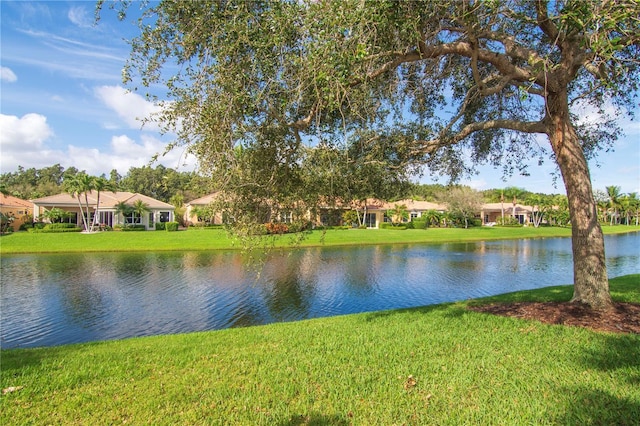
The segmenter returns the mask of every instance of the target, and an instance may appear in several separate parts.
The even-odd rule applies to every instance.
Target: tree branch
[[[546,127],[541,121],[533,122],[525,122],[514,120],[491,120],[483,122],[476,122],[468,124],[455,134],[449,136],[445,135],[441,132],[440,137],[426,141],[417,141],[419,147],[417,151],[423,154],[431,154],[443,147],[454,145],[473,133],[481,131],[496,129],[500,129],[518,131],[528,133],[546,133]]]
[[[538,24],[541,29],[547,36],[553,42],[560,47],[556,42],[559,36],[559,31],[553,22],[549,19],[547,5],[547,0],[537,0],[536,3],[537,20]]]

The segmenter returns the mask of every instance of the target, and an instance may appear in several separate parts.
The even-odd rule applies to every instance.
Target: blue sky
[[[123,176],[130,168],[145,166],[155,154],[162,153],[171,136],[161,136],[155,127],[142,127],[138,119],[156,110],[155,106],[137,93],[128,93],[121,82],[121,71],[130,51],[125,39],[134,37],[136,28],[131,21],[119,22],[111,11],[105,11],[99,24],[94,26],[94,1],[69,1],[13,2],[0,0],[1,27],[0,54],[1,75],[0,86],[0,173],[17,171],[18,166],[41,168],[59,163],[66,168],[73,166],[94,175],[107,174],[114,168]],[[596,190],[611,185],[619,185],[623,193],[640,192],[640,107],[637,107],[637,121],[632,122],[624,118],[621,124],[626,134],[617,143],[614,152],[602,153],[598,158],[599,168],[594,161],[591,165],[592,180]],[[535,192],[564,193],[562,181],[554,188],[551,174],[554,170],[553,162],[547,161],[542,167],[533,162],[528,176],[512,176],[503,182],[500,169],[481,167],[480,174],[462,182],[478,189],[501,188],[507,186],[519,186]],[[181,151],[174,151],[160,158],[159,163],[183,171],[195,171],[196,161]],[[426,176],[422,181],[428,183],[433,181]],[[446,177],[438,181],[446,184]]]

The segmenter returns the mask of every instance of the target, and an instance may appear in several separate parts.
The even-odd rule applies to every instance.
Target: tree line
[[[385,192],[390,202],[408,198],[446,204],[465,220],[472,219],[482,203],[503,203],[506,209],[516,203],[534,207],[533,224],[538,227],[542,222],[555,225],[564,226],[570,223],[567,195],[537,193],[513,186],[476,191],[467,186],[456,185],[407,183],[400,185],[389,185]],[[168,203],[180,208],[184,203],[208,194],[218,189],[212,180],[196,172],[180,172],[161,165],[155,166],[133,167],[123,176],[115,169],[111,171],[108,177],[104,174],[93,178],[99,185],[99,191],[125,191],[143,194]],[[37,169],[19,167],[16,172],[0,174],[0,187],[4,193],[23,199],[34,199],[66,192],[71,183],[89,175],[73,167],[65,169],[59,164]],[[593,193],[597,203],[599,221],[604,224],[640,224],[640,199],[637,193],[622,193],[619,186],[607,186],[604,190],[596,189]],[[510,219],[508,215],[504,224],[509,224]],[[363,192],[360,196],[366,196],[367,192]]]
[[[212,192],[213,188],[211,180],[195,172],[180,172],[162,165],[154,166],[133,167],[123,176],[114,168],[109,175],[96,176],[113,191],[124,191],[143,194],[165,202],[174,203],[181,200],[186,201],[197,198]],[[4,193],[26,200],[40,198],[64,192],[64,182],[88,173],[79,170],[75,167],[70,167],[66,169],[59,164],[38,169],[34,168],[26,169],[20,166],[16,172],[4,173],[0,175],[0,187]]]

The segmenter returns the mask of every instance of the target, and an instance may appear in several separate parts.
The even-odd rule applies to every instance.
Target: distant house
[[[518,204],[514,204],[511,202],[507,202],[503,203],[490,203],[482,205],[481,216],[483,224],[488,225],[494,224],[500,221],[504,215],[505,218],[510,217],[514,217],[519,223],[524,225],[532,222],[532,214],[534,210],[533,206],[529,206]]]
[[[220,192],[216,192],[193,200],[185,204],[184,222],[188,225],[203,224],[205,223],[205,218],[201,217],[197,214],[199,209],[205,209],[220,196]],[[222,224],[223,218],[222,213],[216,212],[208,222],[211,224]]]
[[[8,195],[0,194],[0,212],[7,217],[12,217],[13,221],[11,225],[15,232],[17,231],[23,223],[31,221],[33,210],[32,204],[28,201]]]
[[[348,210],[355,210],[359,212],[361,222],[368,228],[377,229],[383,222],[391,222],[393,218],[389,217],[389,211],[394,209],[398,205],[405,205],[409,216],[405,221],[410,221],[421,217],[431,210],[440,213],[445,213],[449,210],[446,204],[406,199],[390,202],[372,198],[364,200],[347,203],[336,201],[331,204],[321,205],[314,216],[309,212],[307,219],[319,225],[330,226],[342,224],[342,214]],[[498,222],[501,217],[514,217],[521,224],[525,225],[531,223],[534,207],[508,202],[503,203],[491,203],[483,204],[481,210],[475,216],[481,218],[484,225],[492,225]],[[198,217],[198,209],[205,209],[222,194],[217,192],[191,201],[186,204],[185,223],[192,224],[204,223],[205,217]],[[223,224],[223,212],[216,212],[207,223]],[[291,222],[292,216],[282,212],[278,218],[279,222]]]
[[[97,205],[97,192],[93,191],[88,193],[88,201],[90,209],[90,221],[98,214],[98,223],[105,226],[126,225],[144,225],[147,230],[154,230],[156,222],[169,222],[174,221],[174,206],[141,194],[128,192],[112,192],[106,191],[100,192],[100,206]],[[66,193],[55,195],[32,200],[33,206],[33,215],[36,220],[42,216],[45,211],[54,208],[59,208],[69,213],[68,222],[81,225],[82,221],[77,199]],[[142,201],[148,209],[148,213],[142,215],[132,212],[126,216],[117,212],[117,205],[122,202],[130,207],[138,201]],[[84,205],[84,198],[81,199]]]

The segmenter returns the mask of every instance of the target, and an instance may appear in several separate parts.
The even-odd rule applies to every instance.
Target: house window
[[[131,212],[124,218],[125,220],[125,224],[142,224],[141,215],[135,212]]]
[[[291,223],[292,219],[292,215],[291,212],[281,212],[280,215],[279,221],[282,223]]]
[[[420,217],[420,214],[417,212],[411,212],[410,215],[410,220],[412,220]]]
[[[69,212],[69,214],[65,221],[68,223],[77,224],[78,224],[78,213],[76,212]]]
[[[171,215],[169,211],[160,211],[159,213],[158,211],[160,222],[162,223],[171,221],[170,220]]]
[[[100,225],[113,226],[113,212],[109,211],[100,211],[99,214],[99,223]]]
[[[365,216],[365,225],[369,228],[375,228],[377,224],[376,215],[375,213],[367,213]]]

